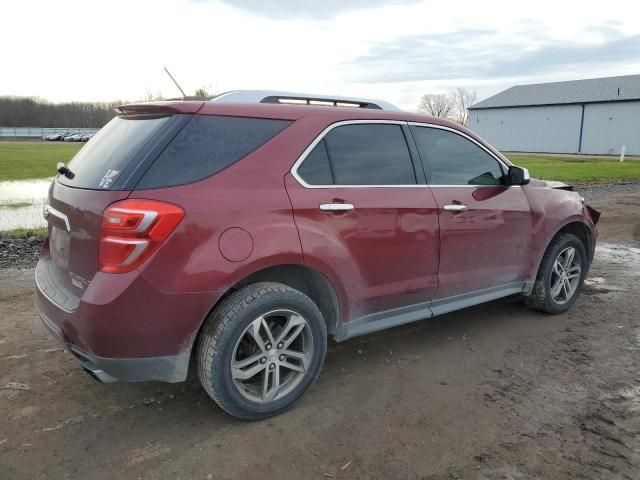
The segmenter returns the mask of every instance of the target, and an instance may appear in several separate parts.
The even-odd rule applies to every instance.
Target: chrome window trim
[[[443,185],[425,184],[412,184],[404,185],[400,184],[388,185],[313,185],[309,184],[300,177],[297,172],[299,167],[314,148],[332,130],[340,126],[358,124],[383,124],[417,126],[446,130],[459,135],[471,141],[487,153],[499,163],[499,165],[508,171],[508,167],[502,160],[480,143],[468,135],[451,127],[422,122],[412,122],[393,120],[345,120],[336,122],[326,127],[311,143],[302,153],[290,169],[290,173],[301,186],[308,189],[363,188],[423,188],[427,187],[435,188],[452,187],[475,188],[500,187],[522,187],[518,185]]]

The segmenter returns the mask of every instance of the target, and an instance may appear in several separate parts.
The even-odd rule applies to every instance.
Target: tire
[[[311,299],[302,293],[283,284],[272,282],[262,282],[249,285],[235,292],[221,302],[208,317],[199,338],[197,349],[197,369],[199,378],[206,392],[223,410],[240,419],[247,420],[259,420],[279,414],[291,408],[316,379],[322,367],[326,353],[327,337],[326,325],[319,309]]]
[[[544,254],[533,288],[529,296],[525,297],[525,304],[531,308],[550,314],[558,314],[563,313],[570,309],[578,297],[588,270],[588,259],[584,245],[579,238],[570,234],[560,234],[554,238]],[[562,283],[562,278],[553,267],[559,259],[561,273],[565,271],[563,265],[567,260],[572,248],[573,249],[575,262],[567,268],[574,277],[566,280],[566,288],[562,285],[557,296],[558,279]],[[576,276],[575,264],[579,265],[579,272]],[[571,290],[570,296],[567,294]]]

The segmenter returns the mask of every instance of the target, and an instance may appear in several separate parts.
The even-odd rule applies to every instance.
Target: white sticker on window
[[[101,188],[108,189],[112,184],[114,180],[117,176],[119,174],[119,170],[109,169],[106,173],[102,178],[99,184],[100,189]]]

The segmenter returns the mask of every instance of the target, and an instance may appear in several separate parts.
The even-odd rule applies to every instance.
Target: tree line
[[[43,127],[66,128],[101,128],[115,116],[114,107],[131,102],[122,100],[110,102],[75,102],[53,103],[38,97],[0,96],[0,127],[31,127],[38,128]],[[210,98],[216,96],[205,88],[199,88],[194,94],[199,97]],[[155,101],[166,100],[161,94],[153,95],[148,91],[143,101]]]
[[[0,127],[46,127],[69,128],[101,128],[116,115],[112,108],[124,102],[78,102],[52,103],[37,97],[22,97],[9,96],[0,98]]]

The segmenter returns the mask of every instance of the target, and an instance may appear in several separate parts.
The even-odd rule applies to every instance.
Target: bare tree
[[[456,122],[464,126],[467,126],[469,119],[469,107],[475,103],[477,99],[477,94],[475,90],[468,90],[463,87],[457,87],[451,94],[455,107],[456,113],[455,118]]]
[[[453,99],[450,95],[442,94],[424,94],[421,99],[418,108],[420,112],[433,116],[443,118],[451,118],[455,111],[455,103]]]

